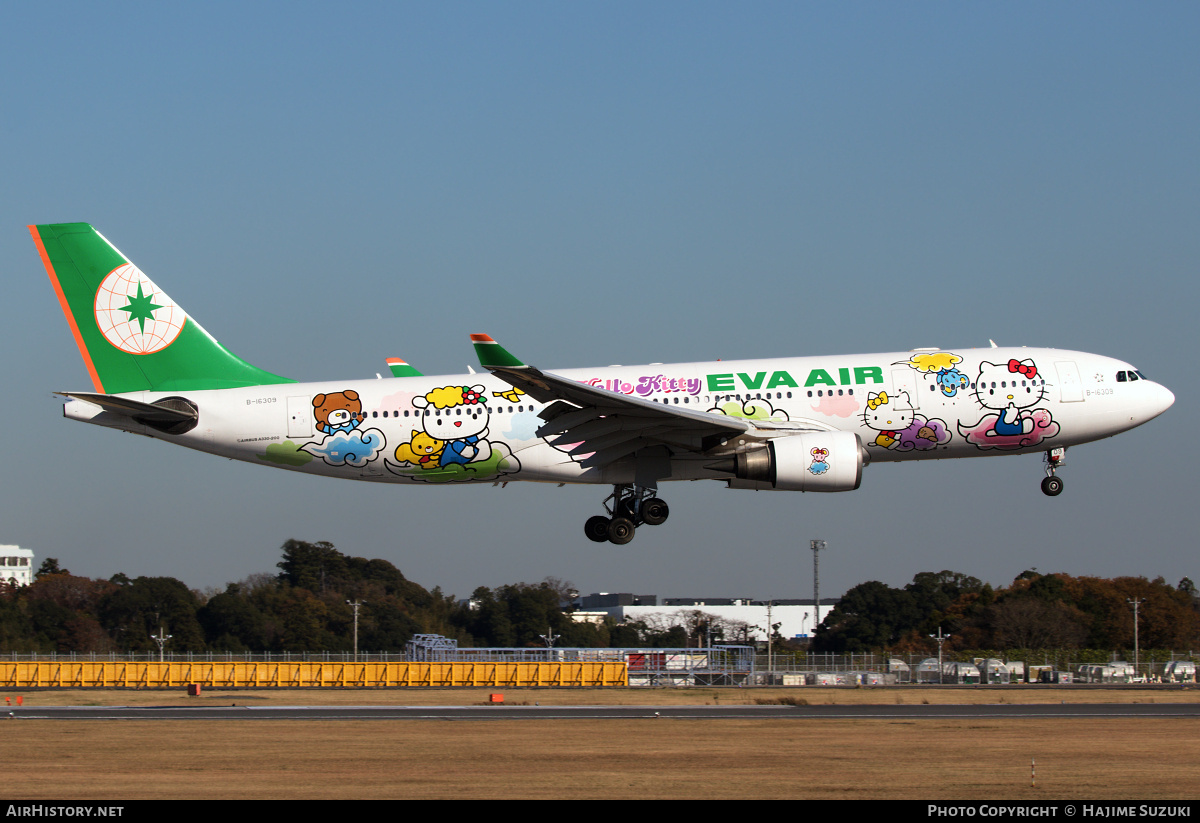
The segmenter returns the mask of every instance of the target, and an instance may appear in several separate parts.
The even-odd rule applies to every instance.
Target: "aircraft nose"
[[[1150,412],[1150,417],[1156,417],[1166,411],[1175,401],[1175,396],[1170,390],[1160,384],[1154,383],[1153,390],[1148,400],[1147,405]]]
[[[1153,419],[1165,412],[1175,401],[1175,395],[1163,385],[1149,381],[1143,381],[1132,412],[1132,419],[1136,421],[1135,425],[1140,425]]]

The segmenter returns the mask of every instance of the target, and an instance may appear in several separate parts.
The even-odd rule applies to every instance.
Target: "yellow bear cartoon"
[[[411,442],[399,444],[395,452],[396,460],[401,463],[408,463],[417,465],[423,469],[434,469],[438,467],[440,455],[445,445],[445,441],[436,439],[424,432],[413,430],[411,434]]]

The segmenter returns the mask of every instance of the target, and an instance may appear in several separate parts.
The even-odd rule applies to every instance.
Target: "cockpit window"
[[[1140,371],[1132,370],[1127,371],[1119,371],[1116,378],[1118,382],[1133,382],[1140,379],[1144,380],[1146,379]]]
[[[1144,380],[1149,379],[1145,377],[1145,375],[1139,370],[1135,370],[1135,374],[1139,377]]]

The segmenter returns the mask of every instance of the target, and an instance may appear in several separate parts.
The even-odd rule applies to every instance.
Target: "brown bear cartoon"
[[[356,391],[348,390],[342,392],[316,395],[312,401],[317,422],[316,427],[318,431],[329,434],[338,431],[349,432],[358,427],[365,417],[361,410],[362,404]]]

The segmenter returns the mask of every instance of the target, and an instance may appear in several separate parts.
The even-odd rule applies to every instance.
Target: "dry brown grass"
[[[687,720],[648,719],[604,721],[385,722],[223,721],[16,721],[4,727],[6,762],[21,764],[21,779],[8,794],[15,799],[246,798],[886,798],[975,800],[1189,798],[1200,796],[1200,750],[1177,742],[1194,735],[1177,720],[1033,720],[956,722]],[[1038,788],[1029,787],[1030,757],[1037,756]]]
[[[489,702],[489,695],[500,692],[507,704],[578,705],[752,705],[762,702],[808,701],[808,705],[912,704],[1157,703],[1200,703],[1200,689],[1073,688],[1041,687],[952,688],[888,687],[870,688],[799,688],[585,689],[520,689],[496,688],[432,689],[289,689],[215,690],[190,698],[181,690],[82,690],[0,691],[0,698],[14,700],[21,693],[25,705],[102,705],[106,706],[185,705],[192,706],[246,704],[258,706],[323,705],[475,705]]]
[[[2,728],[6,763],[21,763],[21,781],[12,785],[14,799],[251,798],[862,798],[1003,800],[1058,799],[1186,799],[1200,796],[1200,748],[1194,746],[1195,721],[1174,719],[924,720],[646,720],[381,721],[7,721]],[[1198,692],[983,690],[821,689],[736,690],[675,690],[503,691],[508,701],[548,705],[753,703],[760,699],[801,696],[811,703],[978,702],[1195,702]],[[238,692],[195,698],[164,692],[27,692],[25,705],[141,705],[249,703],[256,705],[459,705],[484,702],[492,690],[432,691],[322,691]],[[1030,758],[1037,757],[1038,787],[1030,788]]]

